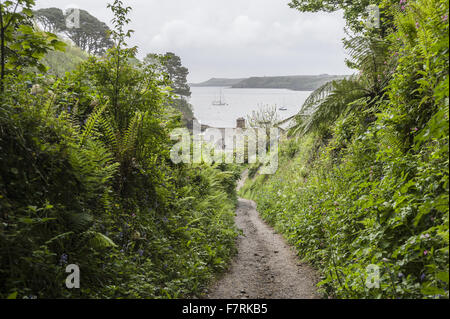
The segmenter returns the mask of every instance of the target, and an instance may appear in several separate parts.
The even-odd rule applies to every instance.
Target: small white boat
[[[222,89],[220,92],[219,98],[218,100],[214,100],[211,105],[218,106],[228,105],[224,100],[222,92]]]
[[[288,109],[285,107],[280,107],[279,110],[281,111],[285,111]]]

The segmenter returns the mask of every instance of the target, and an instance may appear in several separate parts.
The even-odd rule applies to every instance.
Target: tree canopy
[[[346,21],[348,26],[355,30],[362,30],[362,25],[361,18],[367,15],[366,10],[367,7],[372,4],[378,4],[382,1],[378,0],[373,1],[369,0],[356,0],[352,1],[344,0],[313,0],[315,1],[307,0],[291,0],[289,6],[302,12],[317,12],[321,11],[328,12],[332,12],[340,10],[343,10]]]
[[[174,94],[184,97],[189,97],[191,94],[189,85],[187,83],[187,77],[189,73],[188,69],[182,65],[181,58],[172,52],[168,52],[164,55],[148,54],[146,59],[150,61],[158,61],[164,72],[168,75],[171,85]]]
[[[57,33],[63,33],[80,48],[90,54],[101,55],[105,53],[107,49],[111,48],[115,44],[110,37],[110,29],[106,24],[95,17],[85,10],[80,10],[80,28],[72,28],[67,26],[65,14],[61,9],[55,8],[46,8],[44,9],[40,9],[34,12],[36,19],[44,29],[46,31]]]

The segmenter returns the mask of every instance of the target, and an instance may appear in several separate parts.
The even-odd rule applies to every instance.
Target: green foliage
[[[167,52],[167,53],[163,55],[159,55],[151,54],[147,55],[146,59],[148,63],[155,63],[159,64],[163,72],[167,74],[174,94],[180,97],[190,97],[191,95],[190,88],[187,83],[187,77],[189,73],[188,69],[182,65],[180,57],[171,52]]]
[[[449,127],[448,2],[436,0],[409,1],[406,7],[386,1],[381,5],[393,13],[392,26],[385,27],[386,37],[378,41],[384,49],[371,45],[372,41],[348,41],[356,54],[355,67],[370,66],[354,80],[363,96],[353,96],[353,90],[340,89],[336,82],[312,95],[304,107],[312,110],[310,114],[298,116],[297,128],[302,128],[298,141],[292,140],[281,145],[280,169],[273,177],[258,176],[242,187],[242,193],[256,200],[263,217],[285,236],[298,250],[302,258],[313,263],[322,274],[321,288],[325,295],[341,298],[448,298],[449,196],[449,143],[448,139]],[[370,288],[366,286],[369,264],[380,268],[380,288]],[[299,149],[292,160],[292,148]],[[371,55],[376,58],[370,61],[363,58]]]
[[[39,75],[31,71],[34,64],[28,62],[22,71],[8,74],[8,81],[0,99],[0,298],[178,298],[199,295],[216,273],[224,270],[235,251],[234,242],[237,233],[233,221],[236,198],[235,188],[240,169],[230,165],[174,165],[169,158],[172,143],[168,132],[181,124],[170,108],[171,95],[167,85],[167,76],[154,66],[135,59],[136,48],[126,48],[125,39],[132,33],[125,30],[129,8],[124,8],[120,0],[110,7],[115,13],[113,38],[117,45],[101,58],[90,57],[74,70],[57,79],[49,74]],[[78,264],[81,274],[81,288],[70,290],[65,287],[66,264]],[[27,29],[31,38],[40,33],[32,29]],[[9,47],[16,39],[6,38],[5,46]]]
[[[299,133],[304,134],[314,131],[320,131],[322,136],[327,137],[330,125],[342,114],[350,110],[354,111],[358,107],[357,101],[365,98],[367,93],[362,85],[356,80],[352,78],[338,81],[329,82],[311,94],[303,105],[300,111],[295,118],[297,123],[291,128],[289,134],[294,135]]]
[[[81,260],[86,267],[97,267],[91,257],[90,247],[84,245],[89,236],[86,232],[107,213],[103,208],[110,205],[110,181],[116,172],[117,164],[113,163],[111,154],[100,144],[94,141],[81,145],[77,142],[81,137],[68,121],[66,114],[56,117],[47,93],[36,97],[31,97],[24,83],[9,87],[13,94],[4,96],[0,116],[1,172],[0,176],[1,225],[2,229],[0,242],[1,252],[2,294],[14,291],[20,292],[20,296],[31,294],[51,297],[64,296],[63,287],[64,268],[58,265],[61,254],[67,254],[72,258]],[[87,282],[95,279],[88,276]]]
[[[188,103],[185,99],[173,99],[171,104],[174,108],[176,110],[180,112],[181,113],[182,121],[185,125],[187,128],[192,129],[193,127],[193,121],[197,121],[196,120],[194,116],[193,109],[192,105]]]
[[[74,71],[80,63],[88,59],[88,54],[81,49],[69,43],[66,43],[65,51],[49,51],[42,60],[42,64],[44,64],[48,69],[48,74],[54,75],[58,77],[62,77],[68,72]]]
[[[181,113],[182,120],[187,128],[192,130],[194,118],[192,107],[186,99],[191,96],[190,88],[187,82],[187,76],[189,73],[188,69],[182,65],[180,57],[168,51],[165,55],[149,54],[144,58],[144,63],[155,68],[157,70],[166,75],[165,82],[166,80],[167,86],[171,88],[172,98],[169,103],[174,109]]]
[[[111,31],[105,23],[100,21],[85,10],[79,9],[80,26],[75,28],[68,28],[66,22],[66,18],[63,11],[58,8],[44,8],[34,12],[35,17],[39,24],[47,31],[60,34],[61,33],[67,36],[78,47],[89,54],[98,55],[103,55],[108,49],[112,48],[114,44],[110,36]]]
[[[363,27],[363,22],[362,24],[361,19],[367,16],[366,12],[366,8],[371,4],[377,5],[382,1],[364,0],[349,1],[343,0],[292,0],[289,4],[290,7],[298,10],[302,12],[316,12],[321,11],[328,12],[332,12],[340,10],[343,10],[345,19],[349,27],[356,31],[361,31]]]
[[[56,35],[46,32],[38,32],[33,27],[32,18],[33,14],[31,9],[34,4],[33,0],[18,0],[16,1],[7,1],[0,3],[0,91],[3,92],[5,87],[5,83],[7,76],[19,74],[24,68],[31,67],[35,67],[42,72],[46,71],[45,66],[40,61],[49,50],[62,50],[65,44],[58,39]],[[20,13],[17,9],[21,9]]]
[[[45,8],[34,11],[34,17],[43,28],[46,32],[56,33],[60,32],[66,28],[64,14],[61,9],[52,7],[53,8]]]

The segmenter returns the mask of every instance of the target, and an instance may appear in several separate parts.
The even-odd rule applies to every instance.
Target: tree
[[[64,14],[62,10],[58,8],[44,8],[38,10],[34,12],[35,17],[37,21],[43,29],[45,31],[56,33],[63,31],[65,28],[65,23]]]
[[[175,54],[171,52],[167,52],[165,55],[159,56],[155,54],[148,54],[146,58],[147,61],[161,64],[162,71],[168,75],[171,83],[171,88],[173,89],[173,93],[181,97],[191,97],[190,87],[187,83],[187,76],[189,73],[188,69],[182,65],[181,58]]]
[[[341,0],[321,1],[291,0],[290,6],[299,10],[315,12],[320,11],[330,12],[342,9],[348,25],[353,31],[351,37],[343,40],[344,46],[350,56],[346,60],[347,65],[351,68],[358,70],[358,75],[347,79],[338,80],[325,84],[310,95],[295,118],[297,123],[290,130],[291,134],[299,133],[304,134],[314,131],[318,131],[325,137],[329,135],[331,125],[342,115],[350,110],[366,112],[366,121],[370,122],[376,119],[373,115],[391,79],[392,71],[395,67],[396,59],[389,59],[388,43],[385,33],[391,26],[391,19],[386,17],[389,10],[382,10],[389,7],[384,3],[380,5],[380,12],[384,12],[379,29],[365,26],[361,19],[367,16],[366,8],[370,5],[369,1],[362,0],[349,2]]]
[[[367,10],[370,5],[377,5],[380,10],[380,18],[383,23],[378,30],[378,33],[382,34],[386,33],[386,28],[392,26],[393,18],[391,7],[392,6],[386,5],[387,1],[377,0],[353,0],[351,1],[345,0],[291,0],[289,6],[302,12],[317,12],[321,11],[328,12],[334,12],[342,9],[348,27],[353,31],[359,32],[364,29],[364,24],[363,20],[368,18],[369,14]]]
[[[275,106],[271,107],[267,105],[257,110],[252,112],[251,116],[247,116],[247,122],[249,127],[254,128],[260,128],[264,129],[266,133],[266,137],[270,140],[270,130],[278,126],[279,120],[279,116]],[[266,148],[269,149],[269,145],[267,145]]]
[[[114,44],[109,35],[111,31],[107,25],[103,22],[102,22],[85,10],[80,10],[80,28],[71,28],[67,27],[64,14],[62,10],[57,8],[47,8],[35,11],[35,15],[37,20],[42,26],[47,31],[58,33],[63,33],[79,47],[83,50],[90,54],[101,55],[105,53],[107,49],[112,48]]]
[[[191,94],[190,89],[187,83],[187,76],[189,73],[188,69],[182,65],[180,57],[171,52],[167,52],[164,56],[164,64],[166,68],[165,72],[169,75],[169,79],[173,82],[174,93],[182,96],[189,97]]]
[[[65,28],[64,33],[79,47],[90,54],[101,55],[105,53],[107,49],[111,48],[114,43],[109,37],[110,29],[104,22],[102,22],[85,10],[80,10],[80,28]]]
[[[64,42],[59,41],[56,35],[48,32],[42,32],[36,31],[33,27],[33,20],[32,22],[33,13],[31,9],[34,4],[34,0],[19,0],[15,1],[0,1],[0,91],[3,92],[5,87],[5,79],[8,73],[16,73],[25,67],[36,67],[43,72],[46,68],[40,61],[48,51],[53,49],[62,50],[65,46]]]
[[[187,76],[189,73],[188,69],[182,65],[180,57],[168,51],[165,55],[152,54],[148,54],[144,60],[145,64],[152,65],[157,68],[161,74],[164,74],[167,78],[166,80],[171,88],[173,93],[176,95],[170,102],[171,106],[182,113],[182,119],[185,125],[190,129],[192,129],[195,118],[193,112],[192,105],[184,98],[191,96],[190,88],[187,82]]]

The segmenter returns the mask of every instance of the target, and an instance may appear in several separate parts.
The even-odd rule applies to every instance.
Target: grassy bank
[[[311,116],[299,115],[290,138],[281,144],[279,169],[276,174],[268,176],[258,175],[256,166],[250,167],[251,177],[241,191],[242,196],[256,200],[261,215],[288,239],[297,249],[301,258],[310,262],[322,273],[321,289],[325,295],[341,298],[448,298],[449,284],[449,209],[448,96],[448,3],[443,1],[409,1],[407,6],[385,0],[381,7],[394,15],[386,23],[383,36],[372,30],[347,41],[352,57],[352,65],[359,70],[355,78],[333,83],[315,92],[303,107],[313,111]],[[374,268],[379,271],[379,286],[366,283],[374,275]]]

